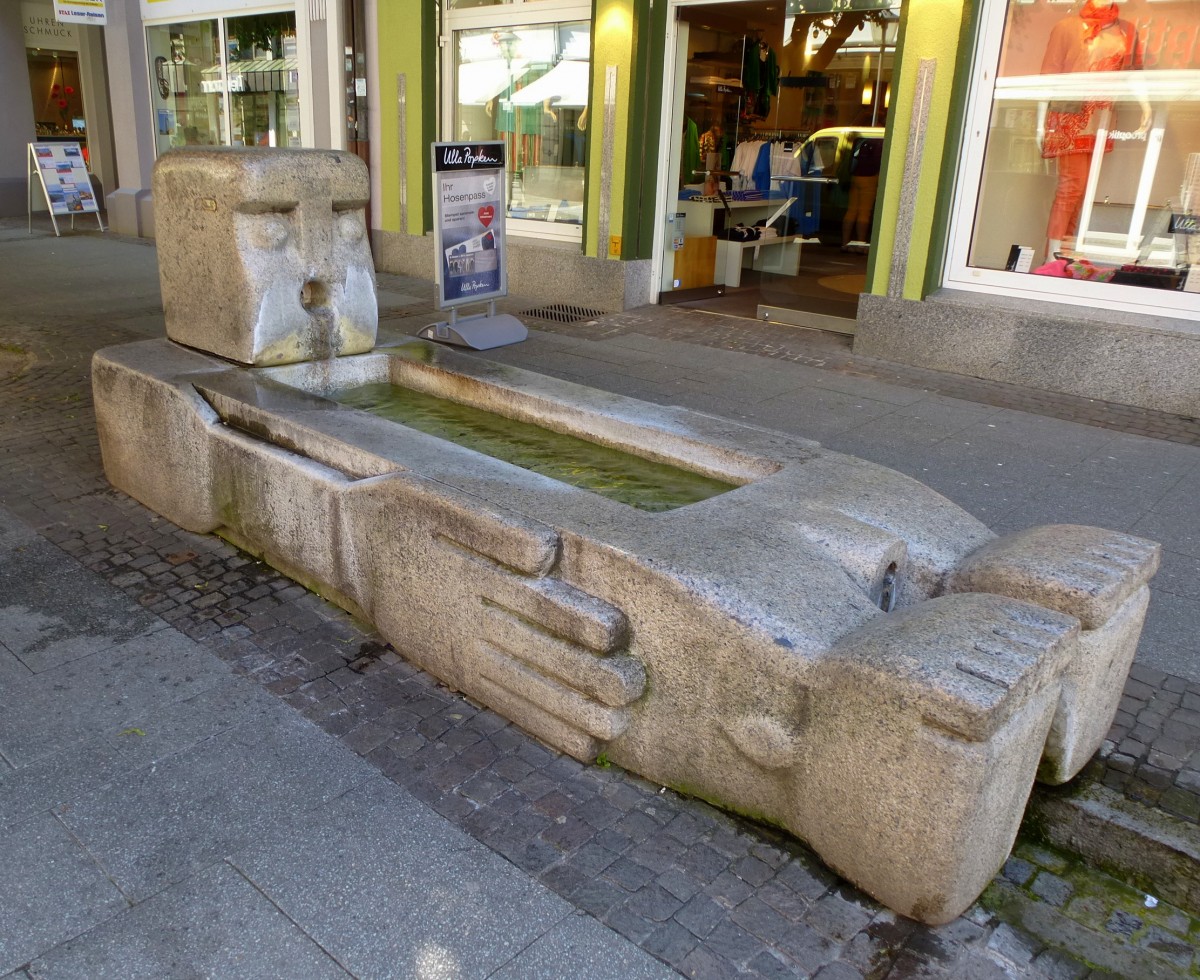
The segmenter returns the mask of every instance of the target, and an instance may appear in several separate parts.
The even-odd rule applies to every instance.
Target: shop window
[[[147,30],[157,150],[161,153],[174,145],[301,146],[299,74],[294,11],[150,26]]]
[[[464,141],[504,140],[507,150],[509,233],[580,240],[583,215],[590,66],[590,22],[584,21],[494,25],[454,31],[452,102],[445,138]]]
[[[64,137],[80,140],[86,133],[77,54],[36,49],[27,51],[36,133],[39,138]]]
[[[955,230],[949,278],[953,285],[1052,295],[1063,300],[1133,309],[1157,306],[1180,310],[1200,308],[1200,235],[1194,234],[1200,210],[1200,5],[1182,0],[1060,3],[1049,0],[985,4],[982,48],[977,59],[975,111],[964,156],[963,186],[975,188]]]

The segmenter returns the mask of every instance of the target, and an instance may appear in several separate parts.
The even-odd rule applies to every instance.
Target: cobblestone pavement
[[[1200,974],[1194,951],[1200,928],[1189,916],[1111,881],[1051,851],[1023,843],[980,903],[953,924],[932,930],[898,917],[830,874],[803,846],[773,830],[739,819],[613,768],[580,766],[407,664],[367,626],[219,539],[184,532],[107,485],[101,469],[90,399],[88,357],[98,347],[162,335],[152,249],[80,235],[83,243],[41,244],[36,262],[23,261],[26,239],[5,238],[0,227],[0,275],[6,299],[0,322],[0,502],[85,566],[279,696],[449,820],[688,977],[931,978],[1169,976]],[[1186,749],[1200,743],[1183,730],[1200,687],[1139,667],[1117,723],[1127,727],[1105,771],[1138,779],[1150,756],[1173,731]],[[381,276],[386,311],[405,313],[421,308],[428,284]],[[27,288],[52,253],[63,262],[53,295]]]

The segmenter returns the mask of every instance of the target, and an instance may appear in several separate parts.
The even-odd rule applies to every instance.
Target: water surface
[[[735,485],[537,426],[386,382],[335,391],[328,396],[337,401],[549,477],[647,511],[658,512],[677,508],[735,489]]]

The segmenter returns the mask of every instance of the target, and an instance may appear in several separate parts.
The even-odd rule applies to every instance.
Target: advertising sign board
[[[57,235],[57,216],[67,216],[73,219],[76,215],[93,213],[100,223],[99,207],[85,162],[81,145],[77,142],[29,143],[27,200],[31,228],[33,183],[35,178],[42,191]]]
[[[501,140],[475,143],[433,143],[432,148],[435,189],[435,249],[438,260],[438,308],[442,309],[473,302],[487,301],[507,295],[507,272],[505,252],[505,145]]]

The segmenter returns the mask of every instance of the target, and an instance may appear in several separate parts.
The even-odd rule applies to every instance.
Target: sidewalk
[[[933,931],[898,918],[833,877],[797,842],[612,769],[579,766],[408,666],[367,627],[219,540],[185,533],[108,487],[98,463],[87,367],[93,349],[163,334],[153,247],[91,234],[27,236],[23,222],[0,222],[0,858],[0,976],[365,976],[644,977],[680,974],[701,977],[1195,976],[1196,921],[1027,840],[979,904],[957,922]],[[529,316],[530,340],[485,356],[600,387],[784,429],[915,475],[1001,531],[1056,519],[1101,524],[1164,541],[1167,553],[1109,756],[1092,774],[1123,792],[1194,822],[1200,813],[1200,655],[1200,523],[1190,486],[1200,469],[1194,422],[863,361],[818,335],[665,307],[563,323]],[[411,330],[430,319],[429,283],[380,275],[381,336]],[[1045,414],[1086,416],[1087,426]]]

